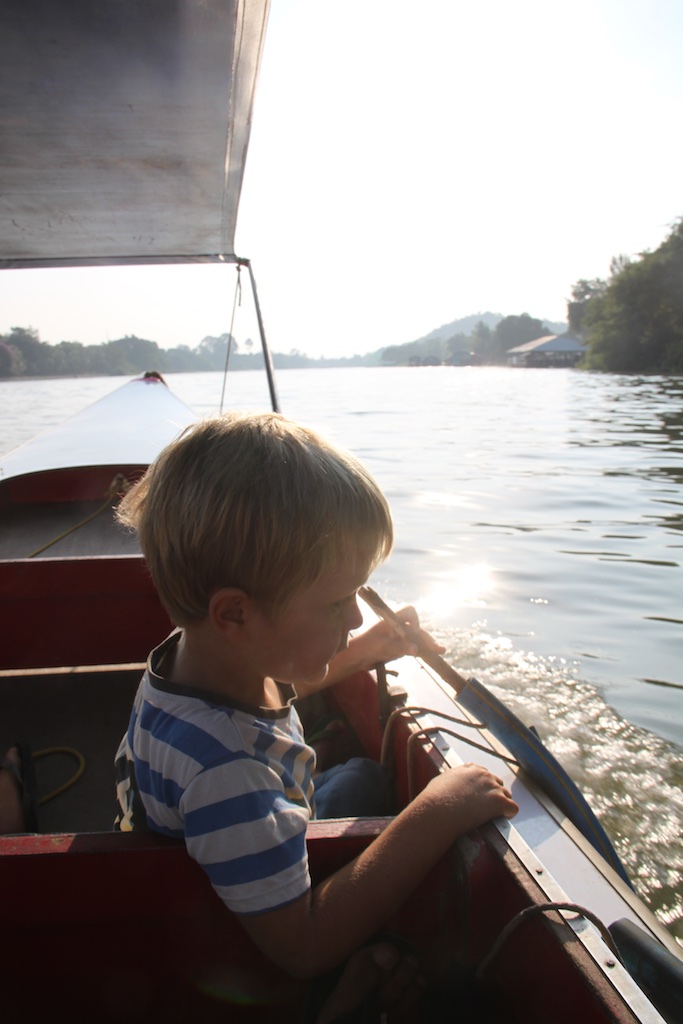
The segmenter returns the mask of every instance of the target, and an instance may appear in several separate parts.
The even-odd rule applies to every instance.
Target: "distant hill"
[[[562,334],[568,329],[566,324],[531,317],[527,314],[511,316],[487,311],[467,316],[436,328],[426,335],[409,342],[387,346],[365,357],[365,364],[414,365],[436,365],[456,359],[460,366],[466,358],[487,363],[505,362],[505,349],[546,334]],[[498,337],[500,323],[506,330]],[[483,336],[480,324],[485,328]],[[516,333],[519,340],[513,340]]]
[[[503,314],[490,312],[472,314],[436,328],[426,335],[413,341],[418,343],[436,340],[447,340],[457,334],[470,334],[474,329],[477,323],[482,322],[492,330],[504,318]]]
[[[457,334],[470,335],[478,323],[482,322],[491,329],[494,329],[499,322],[504,319],[504,314],[487,311],[467,316],[436,328],[428,334],[415,340],[415,342],[426,342],[434,340],[447,340]],[[540,317],[549,329],[549,333],[556,334],[564,333],[567,329],[567,323],[554,322]]]

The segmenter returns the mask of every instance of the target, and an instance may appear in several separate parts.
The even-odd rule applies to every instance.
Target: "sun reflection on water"
[[[418,607],[420,612],[426,619],[435,618],[445,618],[462,607],[486,608],[487,600],[494,592],[496,584],[494,571],[485,561],[468,565],[461,565],[446,578],[434,584],[419,598]]]

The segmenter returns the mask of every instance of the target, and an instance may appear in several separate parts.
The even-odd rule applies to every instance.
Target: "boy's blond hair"
[[[389,554],[394,539],[389,507],[377,484],[359,461],[313,432],[275,413],[265,414],[233,414],[207,419],[190,427],[160,454],[141,481],[126,495],[118,509],[119,520],[137,530],[141,547],[162,602],[175,625],[183,626],[206,617],[212,592],[224,586],[243,588],[270,615],[282,609],[294,594],[317,581],[326,572],[355,555],[367,560],[368,573]]]

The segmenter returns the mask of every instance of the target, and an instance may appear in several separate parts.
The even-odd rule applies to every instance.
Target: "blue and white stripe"
[[[147,668],[137,694],[129,726],[117,756],[117,763],[131,763],[130,776],[143,803],[149,827],[168,836],[184,837],[190,855],[203,867],[219,895],[233,912],[248,914],[275,909],[303,896],[310,886],[305,838],[307,824],[312,814],[314,753],[305,743],[299,717],[291,705],[272,713],[233,708],[171,686]],[[119,782],[119,798],[122,805],[121,828],[132,827],[130,779]]]

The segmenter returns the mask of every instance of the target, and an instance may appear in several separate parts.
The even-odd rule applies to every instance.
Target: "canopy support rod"
[[[272,408],[273,412],[281,412],[280,408],[275,381],[272,361],[266,338],[265,332],[256,284],[250,260],[242,258],[237,258],[237,263],[247,267],[249,273],[252,291],[258,323],[265,368],[269,387]]]

